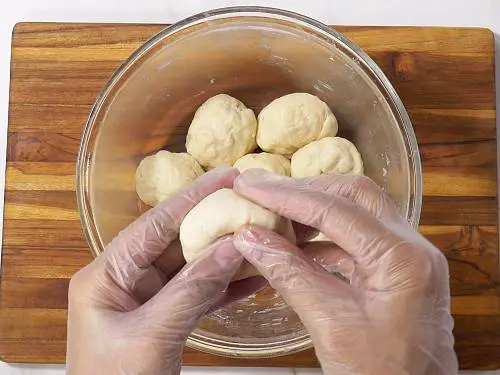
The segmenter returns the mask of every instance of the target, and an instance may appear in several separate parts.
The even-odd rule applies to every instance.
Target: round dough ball
[[[296,241],[295,235],[291,221],[253,203],[235,193],[232,189],[225,188],[217,191],[206,197],[193,208],[186,216],[180,226],[180,240],[184,257],[188,262],[194,259],[206,248],[220,237],[225,235],[232,234],[243,226],[250,224],[257,225],[274,231],[282,235],[292,242]],[[254,268],[247,264],[243,264],[239,271],[234,275],[233,280],[237,280],[260,274]]]
[[[204,173],[204,171],[193,157],[187,153],[173,153],[162,150],[154,155],[146,157],[142,160],[136,170],[135,178],[136,186],[136,191],[141,200],[148,205],[153,206],[172,195],[185,186],[189,184]]]
[[[252,110],[247,108],[242,102],[226,94],[219,94],[209,99],[199,107],[195,114],[187,133],[186,146],[187,151],[204,167],[209,169],[224,165],[231,165],[240,157],[254,150],[256,145],[257,120]]]
[[[291,160],[291,175],[295,178],[300,178],[317,176],[326,174],[341,175],[350,174],[359,175],[363,175],[363,163],[360,154],[354,145],[346,139],[339,137],[329,137],[316,141],[312,142],[294,153]]]
[[[243,156],[236,161],[233,166],[242,172],[248,169],[257,168],[263,169],[273,173],[286,176],[290,176],[290,169],[291,167],[290,160],[283,156],[278,154],[273,154],[264,152],[260,153],[248,154]]]
[[[307,93],[293,93],[274,100],[261,111],[258,117],[258,122],[257,143],[262,150],[269,152],[290,156],[300,148],[313,141],[330,136],[336,136],[338,129],[338,124],[336,119],[328,105],[315,96]]]

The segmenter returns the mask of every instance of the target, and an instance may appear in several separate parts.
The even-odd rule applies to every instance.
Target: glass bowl
[[[96,257],[117,233],[141,214],[145,209],[135,193],[134,180],[135,168],[143,157],[165,148],[171,151],[184,151],[185,135],[196,108],[210,97],[219,93],[227,93],[241,100],[257,113],[274,98],[293,92],[308,92],[318,96],[329,105],[339,121],[340,135],[354,141],[363,156],[366,174],[374,180],[388,193],[411,224],[417,226],[421,207],[421,168],[417,144],[409,117],[400,99],[384,74],[364,52],[338,32],[312,19],[283,10],[257,7],[241,7],[214,10],[191,17],[165,29],[153,37],[135,52],[114,74],[96,101],[84,130],[77,164],[77,189],[79,209],[84,230],[93,253]],[[204,317],[186,343],[190,347],[220,355],[234,357],[267,357],[288,354],[312,347],[310,338],[297,316],[272,289],[268,289]]]

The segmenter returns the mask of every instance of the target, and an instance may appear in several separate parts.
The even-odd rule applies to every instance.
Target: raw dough
[[[300,149],[292,156],[291,163],[291,175],[295,178],[311,177],[326,174],[348,174],[363,175],[363,163],[360,154],[354,145],[346,139],[339,137],[328,137],[317,141],[312,142]]]
[[[336,119],[327,104],[322,101],[316,96],[306,93],[293,93],[274,100],[261,111],[258,117],[258,121],[257,144],[265,151],[289,156],[302,147],[313,141],[330,136],[336,136],[338,129],[338,124]]]
[[[249,224],[257,225],[275,231],[294,243],[296,239],[291,221],[253,203],[238,195],[231,189],[224,188],[206,197],[187,214],[180,226],[180,240],[184,257],[188,262],[196,258],[199,254],[219,237],[233,233],[243,226]],[[237,280],[260,274],[257,270],[246,264],[234,275],[233,280]]]
[[[330,238],[329,238],[322,232],[318,232],[318,233],[307,241],[308,242],[332,242]]]
[[[173,153],[162,150],[154,155],[144,158],[140,163],[136,170],[135,178],[136,184],[136,191],[141,200],[148,205],[153,206],[172,195],[185,186],[189,184],[204,173],[204,171],[193,157],[187,153]]]
[[[256,149],[257,120],[252,110],[247,108],[242,102],[226,94],[219,94],[209,99],[199,107],[195,114],[187,133],[186,146],[187,151],[204,167],[208,169],[223,165],[231,165],[240,157]]]
[[[278,154],[274,154],[263,152],[261,153],[257,153],[244,155],[235,162],[233,166],[242,172],[248,169],[257,168],[264,169],[272,173],[278,174],[286,176],[290,176],[290,160],[283,156]]]

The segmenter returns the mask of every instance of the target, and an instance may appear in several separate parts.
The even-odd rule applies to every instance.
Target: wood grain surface
[[[72,24],[17,24],[13,34],[2,271],[0,289],[0,359],[7,362],[63,363],[65,358],[67,292],[70,276],[92,259],[81,229],[76,205],[75,184],[75,163],[81,132],[90,108],[100,90],[114,71],[138,46],[161,29],[160,25]],[[358,44],[379,64],[399,93],[411,116],[419,142],[424,169],[424,192],[421,231],[447,255],[451,270],[452,308],[456,324],[455,328],[456,348],[462,369],[494,369],[500,367],[500,316],[496,147],[493,35],[489,30],[464,28],[358,27],[336,27]],[[236,360],[217,357],[186,349],[184,360],[186,365],[318,366],[312,351],[267,360]]]

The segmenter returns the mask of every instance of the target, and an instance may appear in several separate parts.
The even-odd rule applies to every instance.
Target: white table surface
[[[361,25],[417,25],[440,26],[464,26],[487,27],[496,32],[496,60],[500,61],[500,0],[342,0],[260,0],[248,2],[235,0],[182,0],[178,1],[160,0],[42,0],[3,0],[0,4],[0,221],[3,214],[3,201],[7,122],[11,31],[15,23],[22,21],[63,21],[172,23],[195,13],[213,8],[240,5],[262,5],[288,9],[310,16],[328,24]],[[319,370],[277,369],[243,369],[197,368],[183,368],[183,374],[232,374],[236,375],[253,374],[319,374]],[[0,375],[55,375],[64,374],[63,366],[11,366],[0,362]],[[497,106],[500,110],[500,62],[496,68]],[[0,241],[2,233],[2,226],[0,226]]]

